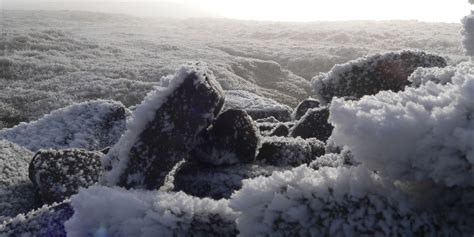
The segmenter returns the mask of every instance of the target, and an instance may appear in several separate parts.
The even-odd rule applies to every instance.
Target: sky
[[[169,0],[165,3],[161,0],[141,0],[137,1],[129,0],[101,0],[97,1],[89,0],[0,0],[0,7],[8,9],[34,9],[45,10],[49,8],[53,10],[85,10],[128,13],[138,15],[153,16],[202,17],[219,17],[249,20],[306,22],[311,21],[364,20],[416,20],[436,22],[459,22],[461,18],[469,13],[472,8],[466,0]]]

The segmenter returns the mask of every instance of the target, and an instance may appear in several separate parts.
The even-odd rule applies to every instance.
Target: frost
[[[382,92],[376,95],[363,97],[360,101],[345,101],[341,99],[334,100],[330,108],[330,121],[335,127],[332,138],[337,144],[344,145],[353,153],[355,160],[370,169],[378,171],[382,175],[402,180],[430,181],[449,186],[473,186],[474,174],[473,166],[474,162],[474,78],[471,72],[472,64],[462,64],[457,69],[450,81],[444,85],[430,82],[422,85],[418,88],[408,88],[403,92]]]
[[[462,19],[463,28],[462,35],[463,33],[463,38],[462,42],[467,56],[473,57],[474,55],[474,13],[471,12],[471,14],[467,16]]]
[[[120,102],[99,100],[75,104],[52,112],[44,116],[39,120],[28,123],[22,123],[12,128],[0,130],[0,139],[8,140],[23,146],[33,151],[49,148],[59,149],[70,148],[81,148],[89,150],[98,150],[113,145],[125,130],[125,126],[127,111]]]
[[[228,207],[228,200],[217,201],[205,198],[201,199],[187,195],[182,192],[175,193],[171,192],[141,191],[129,191],[119,188],[94,186],[87,189],[81,190],[79,194],[72,198],[72,205],[75,211],[73,216],[65,225],[69,236],[93,236],[100,231],[107,236],[123,237],[128,236],[186,236],[190,235],[201,236],[236,236],[236,231],[234,223],[237,213]]]

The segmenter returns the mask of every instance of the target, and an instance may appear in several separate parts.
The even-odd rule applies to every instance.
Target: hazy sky
[[[457,22],[472,10],[467,0],[168,0],[167,2],[181,3],[188,7],[182,9],[188,13],[190,8],[197,10],[201,13],[205,12],[210,16],[216,16],[241,19],[283,21],[305,21],[328,20],[367,20],[413,19],[425,21],[450,22]],[[43,8],[54,5],[40,3],[45,2],[60,2],[62,8],[77,8],[78,2],[82,4],[80,10],[101,10],[93,8],[109,4],[115,5],[114,12],[121,11],[119,6],[133,5],[137,10],[143,2],[148,4],[162,2],[162,0],[141,0],[137,1],[127,0],[102,0],[96,1],[90,0],[0,0],[0,5],[2,1],[5,8]],[[126,14],[129,7],[123,7],[122,11]],[[166,9],[158,9],[157,12],[166,12]],[[153,11],[149,8],[148,14]],[[32,1],[36,4],[26,3]],[[179,7],[173,11],[179,11]],[[58,10],[57,6],[52,8]],[[187,14],[176,14],[181,16]],[[159,8],[164,8],[162,4]],[[98,5],[99,1],[103,3]]]

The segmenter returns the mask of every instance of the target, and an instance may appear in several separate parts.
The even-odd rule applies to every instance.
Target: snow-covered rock
[[[108,169],[103,178],[104,183],[130,188],[156,189],[163,185],[166,176],[177,163],[187,158],[189,152],[195,147],[197,138],[200,132],[207,128],[223,107],[224,101],[224,93],[211,72],[203,65],[196,64],[180,67],[168,82],[168,87],[149,93],[142,103],[133,111],[133,118],[127,126],[126,132],[103,160],[104,166]]]
[[[269,132],[268,136],[278,136],[285,137],[289,135],[290,131],[289,127],[285,124],[283,123],[281,123],[279,124]]]
[[[294,120],[298,120],[303,116],[305,115],[308,110],[313,108],[317,108],[321,105],[320,104],[319,100],[311,98],[309,98],[304,100],[294,109],[293,114],[293,116],[292,114]]]
[[[27,149],[5,140],[0,140],[0,224],[5,218],[13,217],[21,213],[26,213],[40,206],[40,200],[33,185],[28,177],[28,166],[33,156],[33,153]]]
[[[257,156],[257,160],[265,164],[281,167],[282,166],[298,166],[302,164],[307,164],[325,153],[325,148],[324,143],[314,138],[310,139],[295,138],[289,137],[278,137],[274,136],[272,137],[263,137],[262,145]]]
[[[427,236],[434,236],[448,233],[457,234],[438,230],[438,222],[429,213],[419,212],[411,207],[403,197],[397,193],[396,189],[372,172],[359,167],[345,168],[322,168],[317,171],[305,166],[301,166],[291,170],[279,172],[274,172],[272,176],[245,180],[241,190],[233,194],[230,200],[230,207],[241,214],[237,217],[237,226],[240,236],[410,236],[414,235]]]
[[[80,103],[56,110],[44,116],[38,120],[28,123],[22,123],[12,128],[0,130],[0,138],[11,141],[27,148],[34,152],[43,149],[51,148],[55,149],[80,148],[90,150],[98,150],[112,145],[117,141],[124,131],[126,122],[127,109],[119,102],[111,101],[99,100]]]
[[[326,107],[317,108],[311,109],[298,121],[295,124],[292,128],[290,132],[290,136],[294,137],[309,138],[318,138],[316,139],[326,142],[331,135],[333,127],[328,121],[329,115],[329,109]]]
[[[345,101],[341,99],[334,100],[330,108],[330,121],[335,127],[332,138],[337,144],[346,146],[354,155],[354,159],[370,169],[375,170],[383,176],[405,181],[434,182],[438,184],[447,186],[474,187],[474,74],[472,74],[472,63],[459,65],[450,82],[444,85],[429,81],[417,88],[408,87],[402,92],[382,92],[376,95],[363,97],[360,101]]]
[[[199,162],[214,165],[229,165],[239,163],[251,163],[255,160],[260,141],[259,131],[254,124],[252,119],[244,110],[229,109],[222,113],[213,121],[211,126],[201,134],[199,144],[193,149],[191,157]]]
[[[53,150],[49,150],[40,150],[33,158],[29,166],[29,177],[38,190],[43,202],[48,203],[60,202],[78,192],[80,188],[84,188],[97,183],[102,173],[101,159],[104,153],[98,152],[93,152],[79,149]]]
[[[213,166],[207,166],[202,164],[190,162],[185,162],[174,175],[174,191],[182,191],[190,195],[203,198],[203,197],[207,197],[215,199],[228,198],[232,195],[231,194],[242,187],[242,180],[250,178],[254,178],[260,176],[269,176],[276,170],[281,170],[282,168],[252,164],[240,164],[229,166],[221,166],[217,167]]]
[[[282,122],[291,120],[292,109],[289,106],[281,104],[276,101],[272,99],[259,96],[250,92],[239,90],[225,90],[226,97],[225,108],[228,109],[238,109],[246,111],[254,120],[261,119],[273,116],[277,120]]]
[[[313,87],[316,97],[324,104],[330,103],[333,97],[351,97],[360,98],[365,95],[372,95],[381,91],[390,90],[396,92],[404,89],[404,87],[410,83],[407,79],[416,68],[421,67],[444,67],[447,65],[446,60],[442,57],[418,51],[403,51],[399,52],[392,52],[384,54],[377,54],[361,58],[342,64],[337,64],[327,73],[320,73],[320,75],[313,78]]]
[[[96,186],[81,190],[79,194],[72,198],[72,205],[74,209],[74,216],[65,224],[68,235],[72,237],[93,236],[112,236],[116,237],[137,236],[147,237],[156,236],[237,236],[235,221],[237,213],[228,207],[228,200],[201,199],[181,193],[134,190],[130,191],[116,187],[115,188]]]
[[[64,224],[73,214],[73,210],[68,201],[61,203],[55,203],[50,206],[46,205],[38,209],[25,214],[21,214],[10,220],[2,224],[0,223],[0,237],[20,236],[51,237],[65,237],[66,235]]]

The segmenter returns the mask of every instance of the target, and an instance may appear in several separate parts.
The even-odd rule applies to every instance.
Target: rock
[[[278,121],[275,117],[271,116],[269,117],[255,120],[256,123],[262,123],[266,122],[271,123],[278,123],[281,121]]]
[[[276,170],[282,170],[276,167],[256,165],[257,164],[243,164],[221,167],[208,166],[194,162],[184,162],[174,176],[174,191],[182,191],[190,195],[203,198],[206,197],[212,198],[217,200],[223,198],[228,199],[234,191],[239,190],[242,186],[242,180],[262,176],[269,176]]]
[[[52,112],[38,120],[28,123],[22,123],[12,128],[0,130],[0,139],[4,139],[16,143],[29,149],[34,152],[40,149],[46,149],[50,148],[55,149],[80,148],[88,150],[98,150],[114,145],[125,130],[125,124],[128,111],[120,102],[99,100],[75,104]]]
[[[325,153],[325,147],[324,143],[314,138],[308,139],[285,137],[264,137],[262,145],[257,156],[257,160],[267,165],[271,165],[280,167],[285,166],[291,166],[295,167],[303,164],[307,164]]]
[[[408,77],[419,67],[443,67],[447,66],[447,62],[443,57],[418,51],[402,51],[400,52],[392,52],[384,54],[377,54],[370,56],[357,59],[344,64],[335,65],[328,73],[323,73],[313,79],[313,88],[317,97],[324,104],[330,103],[333,97],[339,97],[350,96],[360,98],[366,95],[374,95],[381,91],[388,90],[396,92],[402,90],[409,84]]]
[[[238,109],[246,111],[251,117],[255,120],[267,118],[272,116],[279,121],[285,122],[291,120],[292,109],[289,106],[281,104],[274,100],[267,98],[262,97],[246,91],[236,90],[232,90],[230,91],[226,91],[226,100],[225,109]]]
[[[246,112],[241,110],[229,109],[222,113],[216,118],[208,130],[203,131],[202,136],[199,143],[192,152],[192,158],[199,162],[214,165],[227,165],[239,163],[252,163],[255,159],[260,141],[257,128],[255,126],[251,118]]]
[[[76,194],[81,187],[87,187],[97,183],[102,172],[102,168],[100,159],[104,155],[100,152],[93,152],[77,149],[68,149],[66,150],[40,150],[33,158],[29,167],[29,177],[38,190],[42,200],[46,203],[60,202],[74,194]]]
[[[21,213],[26,213],[41,206],[41,202],[34,186],[28,178],[28,166],[33,155],[33,153],[27,149],[5,140],[0,140],[0,223],[5,219],[14,217]]]
[[[102,182],[128,188],[140,188],[152,190],[157,189],[163,185],[166,177],[176,164],[188,157],[188,153],[195,147],[199,133],[208,127],[221,110],[224,103],[224,95],[222,90],[211,72],[206,68],[199,65],[181,67],[169,82],[169,86],[163,90],[158,90],[149,94],[139,106],[133,112],[134,119],[128,127],[130,128],[104,159],[104,165],[112,168],[104,176]]]
[[[298,120],[303,116],[305,115],[308,110],[314,108],[318,108],[320,105],[320,101],[312,98],[308,98],[300,103],[295,109],[293,113],[293,118],[294,120]]]
[[[288,136],[289,132],[289,127],[286,125],[282,123],[281,123],[269,132],[269,136],[279,136],[284,137]]]
[[[25,215],[19,215],[13,219],[7,221],[2,224],[0,222],[0,236],[13,236],[24,236],[47,237],[63,237],[67,236],[64,225],[67,220],[73,216],[74,211],[69,202],[67,201],[58,204],[56,203],[50,206],[46,206],[46,205],[39,209],[31,212]]]
[[[293,122],[278,122],[274,123],[270,122],[259,122],[261,123],[256,123],[256,125],[259,130],[262,134],[263,135],[268,136],[269,133],[277,127],[281,125],[282,124],[288,127],[288,128],[292,128],[293,127],[295,123]]]
[[[294,137],[309,138],[316,138],[324,142],[328,140],[332,133],[333,127],[328,121],[329,115],[329,110],[326,106],[322,108],[311,109],[297,122],[296,122],[295,126],[291,129],[290,136]]]

